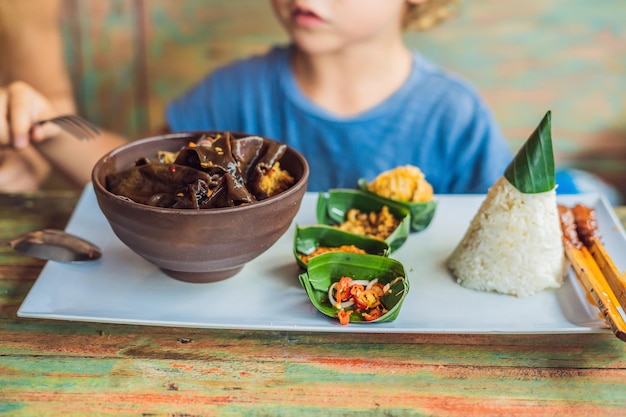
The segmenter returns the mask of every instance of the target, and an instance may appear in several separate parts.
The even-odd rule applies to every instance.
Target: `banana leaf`
[[[430,224],[436,211],[437,203],[436,199],[426,202],[409,202],[390,199],[380,196],[368,189],[368,182],[363,178],[358,180],[358,189],[366,193],[372,194],[391,202],[404,206],[410,211],[411,217],[411,231],[418,232],[425,230]]]
[[[344,231],[327,225],[318,225],[301,227],[296,224],[293,252],[297,263],[302,269],[306,269],[307,265],[302,259],[300,255],[308,255],[314,252],[319,246],[328,247],[337,247],[345,245],[353,245],[367,252],[365,253],[382,256],[388,256],[390,249],[389,244],[385,241]]]
[[[504,176],[519,192],[526,194],[533,194],[547,192],[553,190],[556,184],[555,173],[555,167],[551,134],[551,113],[549,110],[517,154],[506,170]]]
[[[350,317],[350,322],[364,323],[376,323],[393,321],[397,318],[404,300],[409,290],[409,281],[403,265],[398,261],[391,258],[376,255],[333,252],[323,254],[315,257],[310,260],[307,271],[299,275],[299,279],[314,306],[322,313],[330,317],[337,318],[337,309],[333,307],[328,299],[328,290],[333,282],[338,282],[343,275],[359,280],[370,280],[377,278],[382,285],[389,283],[399,276],[403,278],[391,286],[391,292],[381,298],[383,305],[387,308],[388,312],[374,321],[365,321],[358,313],[353,312]]]
[[[373,194],[368,194],[359,190],[345,189],[330,190],[326,193],[320,193],[317,202],[317,219],[319,224],[334,226],[344,222],[346,218],[346,214],[352,207],[364,213],[379,212],[384,206],[388,206],[389,212],[401,222],[396,229],[385,240],[390,246],[390,253],[396,251],[404,244],[410,233],[411,227],[411,215],[409,209],[392,201]]]

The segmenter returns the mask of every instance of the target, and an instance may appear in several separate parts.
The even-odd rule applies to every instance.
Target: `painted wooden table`
[[[43,227],[64,227],[79,196],[71,192],[49,192],[22,196],[0,195],[0,390],[0,416],[103,416],[107,415],[176,416],[393,416],[626,416],[626,345],[609,333],[566,335],[451,335],[407,334],[385,335],[217,330],[137,326],[27,319],[18,318],[16,312],[45,263],[16,254],[5,242],[17,234]],[[626,223],[626,208],[618,208],[618,215]]]

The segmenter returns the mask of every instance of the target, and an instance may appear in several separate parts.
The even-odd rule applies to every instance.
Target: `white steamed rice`
[[[448,267],[459,283],[467,288],[483,291],[490,291],[519,296],[528,296],[545,289],[560,287],[566,266],[555,190],[537,194],[522,194],[502,176],[491,188],[461,241],[448,259]]]

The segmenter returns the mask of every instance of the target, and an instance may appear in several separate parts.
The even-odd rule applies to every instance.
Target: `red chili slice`
[[[342,277],[337,284],[335,296],[335,299],[337,302],[346,301],[350,298],[350,286],[353,280],[349,277]]]
[[[348,325],[350,321],[350,315],[352,312],[351,310],[345,311],[343,308],[338,311],[337,316],[341,325]]]

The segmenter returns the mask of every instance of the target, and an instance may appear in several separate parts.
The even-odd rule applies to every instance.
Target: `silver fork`
[[[54,123],[70,134],[83,141],[94,139],[101,135],[101,132],[97,126],[85,119],[76,115],[69,114],[67,115],[63,115],[49,119],[37,121],[33,126],[42,125],[48,123]]]

